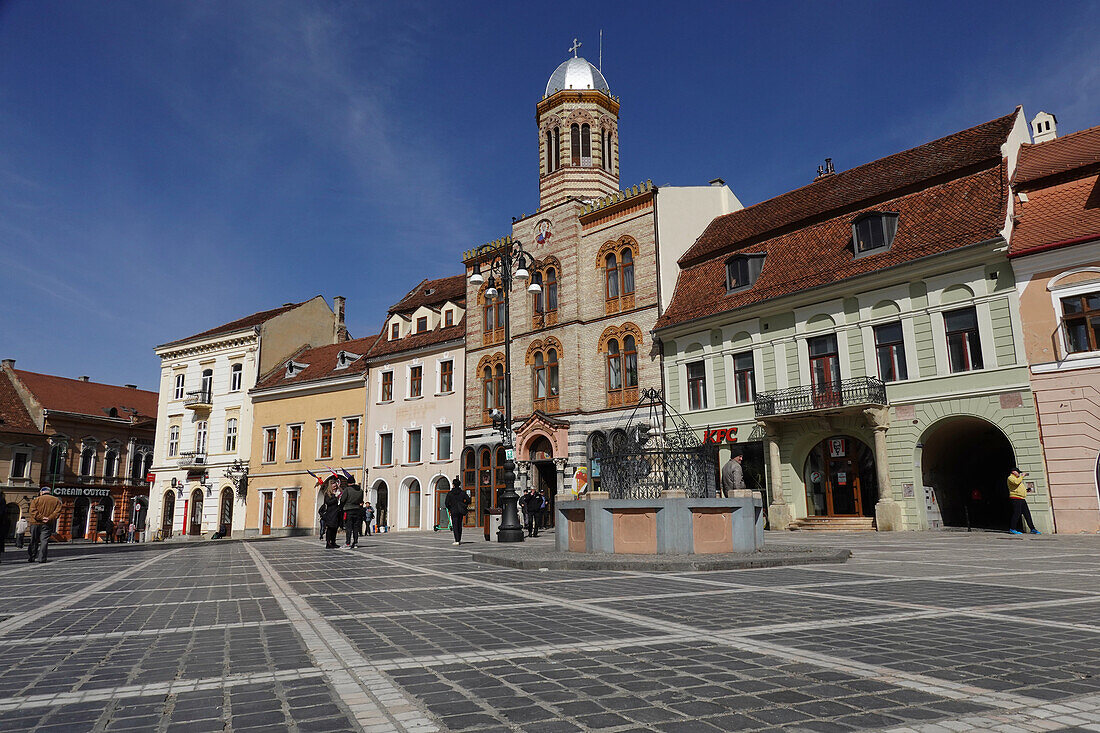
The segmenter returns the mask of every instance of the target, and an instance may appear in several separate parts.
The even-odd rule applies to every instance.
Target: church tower
[[[606,81],[599,69],[577,54],[578,43],[574,39],[573,56],[558,66],[547,82],[544,96],[537,106],[536,118],[539,130],[540,160],[540,209],[560,203],[572,197],[589,200],[619,191],[618,99],[612,96]]]

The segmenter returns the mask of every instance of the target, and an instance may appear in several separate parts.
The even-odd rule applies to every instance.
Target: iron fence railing
[[[184,467],[196,465],[204,465],[206,461],[206,455],[205,451],[184,451],[179,454],[179,460],[178,464],[180,467]]]
[[[692,448],[671,449],[654,446],[650,447],[640,447],[635,451],[605,454],[600,459],[602,481],[600,486],[613,499],[659,499],[670,490],[683,490],[685,496],[693,498],[714,498],[716,494],[716,479],[718,467],[717,451],[710,446],[700,446]]]
[[[755,416],[763,417],[860,405],[888,405],[885,385],[881,380],[874,377],[858,377],[846,380],[759,393],[755,396]]]
[[[185,406],[200,405],[205,405],[212,404],[212,396],[211,391],[207,390],[199,390],[186,393]]]

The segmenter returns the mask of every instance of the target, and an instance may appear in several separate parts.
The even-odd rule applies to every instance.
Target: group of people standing
[[[136,542],[137,526],[132,521],[128,525],[124,522],[115,523],[113,520],[107,519],[104,523],[105,542],[132,543]]]
[[[336,483],[325,490],[323,502],[318,511],[320,517],[321,537],[325,542],[325,549],[334,549],[338,547],[337,534],[342,527],[345,532],[345,548],[357,548],[360,535],[371,536],[371,525],[375,518],[375,512],[369,501],[366,501],[363,489],[357,483],[344,484]]]
[[[537,537],[540,529],[545,529],[549,528],[550,503],[545,490],[536,491],[528,487],[520,499],[519,506],[523,516],[523,524],[528,537]]]

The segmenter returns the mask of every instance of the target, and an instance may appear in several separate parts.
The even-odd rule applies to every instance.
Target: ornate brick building
[[[520,490],[529,485],[550,495],[571,489],[576,469],[586,467],[597,482],[600,468],[592,461],[593,446],[614,436],[628,419],[642,387],[661,387],[660,351],[649,335],[675,283],[676,262],[714,217],[741,208],[737,199],[720,179],[707,186],[658,188],[649,182],[620,191],[618,129],[620,104],[600,71],[585,59],[573,56],[556,68],[536,109],[540,155],[540,209],[514,220],[510,234],[493,242],[493,255],[519,241],[536,259],[543,292],[533,296],[518,282],[512,292],[487,299],[485,286],[468,285],[466,329],[466,447],[461,458],[464,485],[473,493],[478,521],[495,505],[502,482],[503,449],[489,419],[490,409],[504,406],[504,298],[510,298],[512,401]],[[468,276],[476,265],[487,266],[489,257],[469,251],[463,256]]]

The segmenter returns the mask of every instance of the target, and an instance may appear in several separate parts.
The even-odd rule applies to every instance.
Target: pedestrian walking
[[[541,529],[548,530],[550,526],[550,501],[545,489],[541,489],[539,495],[539,512],[538,516]]]
[[[1019,468],[1014,468],[1007,480],[1012,511],[1012,518],[1010,524],[1009,533],[1016,535],[1024,534],[1017,529],[1022,516],[1030,530],[1031,534],[1038,535],[1042,533],[1035,528],[1026,498],[1027,493],[1031,493],[1031,489],[1026,487],[1024,479],[1030,473],[1021,472]]]
[[[524,501],[527,512],[527,521],[526,528],[528,537],[538,537],[539,513],[541,505],[541,499],[540,495],[531,490],[524,498]]]
[[[367,536],[371,536],[371,525],[375,516],[374,510],[369,501],[366,501],[363,513],[364,534]]]
[[[530,487],[527,487],[517,502],[520,513],[521,513],[522,525],[525,529],[529,527],[530,517],[527,507],[527,500],[532,491]]]
[[[449,513],[454,540],[453,545],[460,545],[461,540],[462,526],[469,507],[470,498],[462,488],[459,478],[455,476],[451,488],[446,496],[445,505]]]
[[[725,465],[722,470],[721,479],[721,489],[723,498],[729,498],[734,490],[744,490],[746,487],[742,465],[743,459],[743,455],[739,453],[735,453]]]
[[[115,538],[117,543],[123,543],[127,530],[127,526],[124,522],[120,521],[115,527]]]
[[[30,516],[29,523],[31,527],[31,539],[28,550],[28,562],[36,562],[43,563],[48,562],[47,554],[48,544],[55,527],[56,521],[61,512],[62,504],[61,500],[52,495],[48,487],[43,487],[40,491],[40,495],[31,501],[29,510]]]
[[[345,548],[357,548],[363,516],[363,508],[364,494],[359,484],[351,483],[345,489],[342,496],[342,502],[345,518]]]
[[[29,529],[29,525],[27,520],[25,517],[21,516],[16,523],[15,528],[15,535],[17,547],[20,549],[24,548],[27,533]]]
[[[128,543],[135,543],[135,537],[137,532],[137,528],[135,524],[131,522],[128,527]]]
[[[326,549],[337,549],[337,534],[339,530],[343,512],[340,494],[331,488],[325,492],[323,505],[321,509],[325,531]]]

